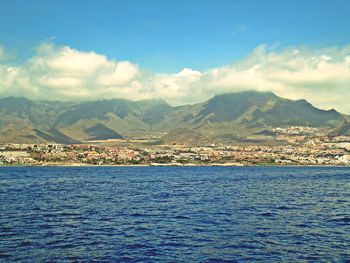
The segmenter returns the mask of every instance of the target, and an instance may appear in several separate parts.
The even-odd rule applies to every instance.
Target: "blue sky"
[[[89,0],[0,0],[0,96],[24,96],[32,99],[67,100],[89,100],[111,98],[123,98],[135,100],[155,98],[162,98],[174,105],[201,102],[217,94],[247,90],[271,91],[282,97],[293,99],[306,99],[318,107],[326,109],[334,108],[350,115],[350,0],[190,0],[101,0],[97,1]]]
[[[128,60],[138,64],[143,68],[158,72],[174,72],[186,67],[201,70],[228,64],[245,57],[261,43],[280,48],[306,45],[312,47],[319,48],[350,43],[350,0],[318,0],[289,1],[283,0],[250,1],[228,0],[172,1],[140,0],[129,1],[105,0],[96,1],[34,0],[0,0],[0,43],[8,52],[16,55],[16,62],[21,62],[33,56],[35,48],[44,41],[50,41],[58,45],[66,45],[81,51],[94,51],[105,55],[111,59]]]

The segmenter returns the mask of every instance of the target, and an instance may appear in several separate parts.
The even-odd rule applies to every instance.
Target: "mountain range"
[[[291,100],[280,97],[270,92],[247,91],[243,92],[217,95],[204,102],[191,105],[173,106],[160,99],[135,101],[120,99],[101,100],[84,102],[37,101],[24,98],[10,97],[0,99],[0,143],[32,143],[51,142],[67,144],[116,139],[143,139],[161,143],[184,142],[188,141],[192,143],[219,142],[249,142],[253,143],[266,142],[274,139],[268,131],[276,127],[303,126],[315,127],[334,135],[350,135],[350,117],[333,110],[323,110],[315,107],[305,100]]]

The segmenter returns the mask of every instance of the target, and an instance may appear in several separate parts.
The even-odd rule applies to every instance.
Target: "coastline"
[[[244,164],[222,163],[200,164],[182,164],[162,163],[140,164],[104,164],[98,165],[81,163],[63,164],[48,163],[44,164],[32,164],[28,165],[24,164],[0,164],[0,168],[3,167],[62,167],[331,167],[337,167],[350,168],[350,165],[325,165],[321,164],[317,165],[300,164],[288,165],[282,164],[284,165],[264,164]]]

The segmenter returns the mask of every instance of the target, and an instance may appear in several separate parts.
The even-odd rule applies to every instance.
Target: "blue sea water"
[[[267,262],[294,261],[318,262],[325,261],[342,262],[350,260],[350,168],[302,167],[26,167],[0,167],[0,262],[22,261],[27,262],[84,262],[88,261],[109,262],[229,262],[263,261]]]

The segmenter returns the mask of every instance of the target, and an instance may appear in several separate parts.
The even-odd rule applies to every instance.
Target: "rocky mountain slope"
[[[196,104],[173,107],[159,99],[154,100],[132,101],[120,99],[103,100],[84,102],[67,102],[33,101],[23,98],[8,97],[0,99],[0,142],[41,142],[74,143],[101,140],[131,138],[158,138],[162,141],[170,142],[188,139],[192,142],[197,140],[201,142],[208,141],[222,141],[227,142],[272,139],[264,131],[277,127],[298,126],[307,126],[319,128],[328,131],[333,134],[349,134],[350,125],[349,117],[334,110],[320,110],[304,100],[295,101],[279,97],[269,92],[258,92],[250,91],[245,92],[217,95],[205,102]],[[181,135],[181,130],[186,132],[186,136]]]

